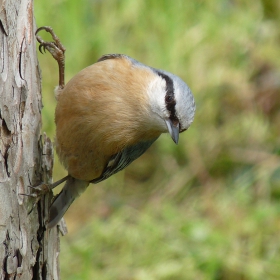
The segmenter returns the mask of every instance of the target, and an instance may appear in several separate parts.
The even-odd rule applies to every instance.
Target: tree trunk
[[[45,222],[48,216],[48,209],[52,197],[51,193],[46,195],[36,205],[36,198],[20,194],[30,194],[35,191],[27,186],[35,186],[43,182],[50,183],[52,178],[53,153],[51,141],[44,135],[40,137],[42,104],[41,95],[41,83],[36,51],[35,33],[36,27],[33,15],[33,0],[0,0],[0,260],[1,264],[0,279],[59,279],[58,259],[59,247],[58,229],[45,230]]]

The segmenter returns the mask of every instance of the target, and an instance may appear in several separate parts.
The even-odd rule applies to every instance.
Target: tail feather
[[[50,228],[54,227],[61,219],[64,215],[67,210],[76,198],[88,187],[89,183],[89,182],[84,181],[76,179],[70,176],[69,176],[62,190],[57,197],[53,203],[50,208],[49,221],[47,227]]]

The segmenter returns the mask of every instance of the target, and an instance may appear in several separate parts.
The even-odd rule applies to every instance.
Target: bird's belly
[[[73,142],[71,149],[60,148],[64,145],[57,144],[56,150],[60,160],[64,166],[68,171],[69,174],[74,178],[86,181],[90,181],[100,176],[105,166],[105,163],[107,159],[106,155],[99,153],[98,149],[93,149],[83,150],[83,143],[77,143],[76,147],[73,147]],[[69,151],[75,151],[74,152]]]

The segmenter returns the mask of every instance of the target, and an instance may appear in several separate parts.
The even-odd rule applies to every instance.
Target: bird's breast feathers
[[[151,129],[151,117],[147,105],[148,99],[146,93],[150,81],[153,77],[154,73],[143,68],[134,68],[129,61],[124,60],[122,63],[117,63],[112,60],[106,60],[87,67],[70,80],[58,97],[58,101],[55,118],[57,127],[56,140],[56,148],[60,159],[72,176],[78,179],[90,181],[101,176],[112,156],[123,153],[121,162],[130,162],[142,154],[150,144],[137,146],[140,138],[143,143],[147,143],[153,142],[161,133],[157,128]],[[136,147],[136,153],[128,160],[124,160],[123,156],[132,151],[130,147]],[[122,166],[126,167],[127,163],[122,163],[116,170]]]

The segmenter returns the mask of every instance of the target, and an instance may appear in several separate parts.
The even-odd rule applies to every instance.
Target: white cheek
[[[156,78],[152,80],[148,86],[147,90],[147,94],[149,98],[151,110],[162,118],[167,117],[168,119],[169,115],[169,114],[166,108],[165,103],[165,84],[162,79],[158,78]]]
[[[148,86],[147,91],[148,98],[149,102],[149,115],[150,121],[155,127],[163,132],[167,131],[166,124],[164,120],[168,118],[169,118],[169,113],[167,109],[166,110],[165,99],[165,82],[160,78],[156,77],[156,78],[152,80]]]

